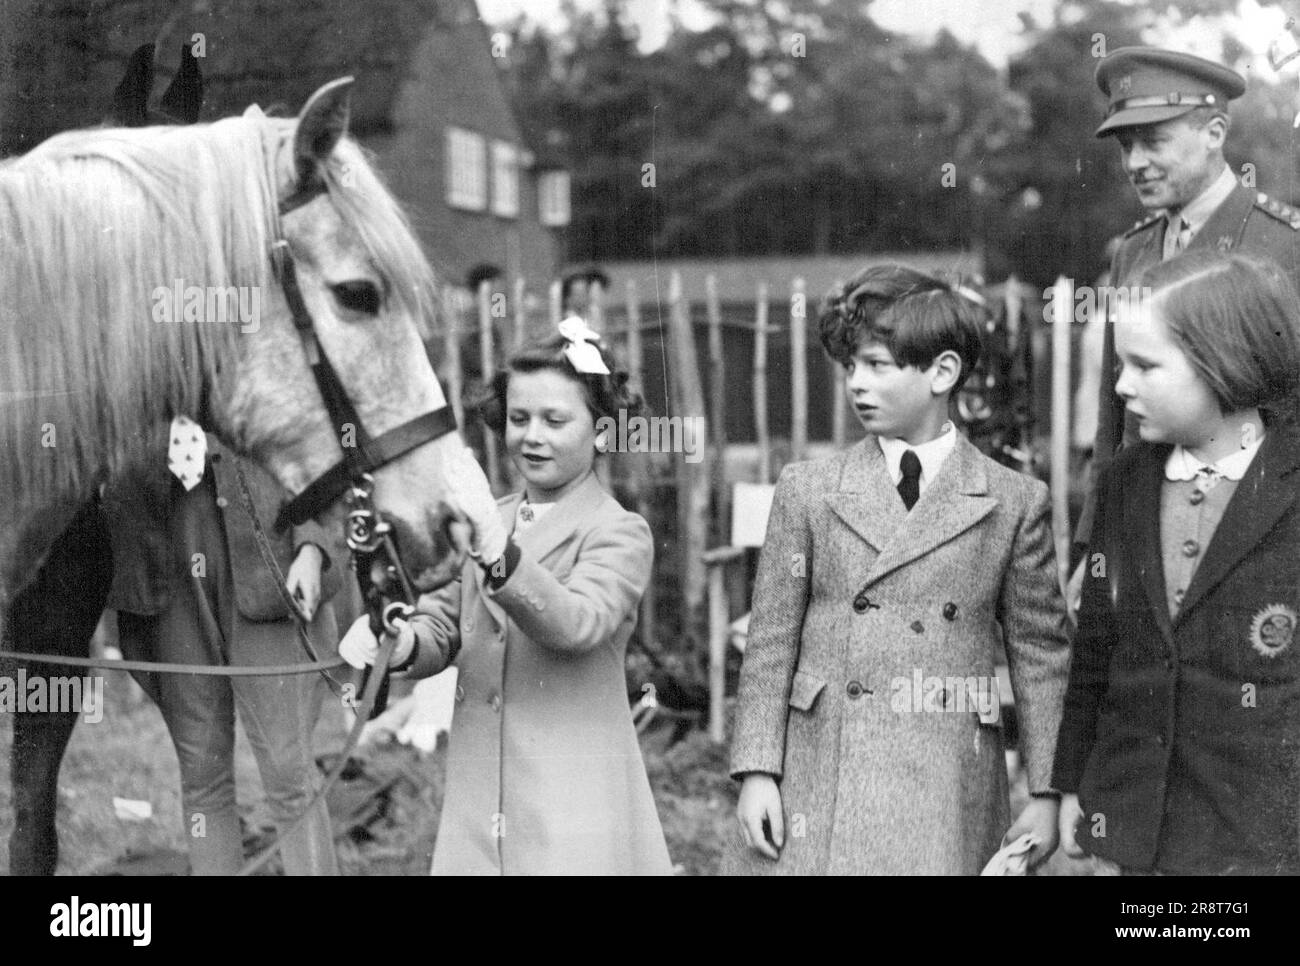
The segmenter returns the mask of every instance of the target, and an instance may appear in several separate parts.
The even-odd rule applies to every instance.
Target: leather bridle
[[[298,284],[293,258],[286,239],[275,242],[277,273],[298,334],[336,436],[342,448],[344,458],[310,483],[298,494],[283,505],[275,521],[275,529],[279,532],[320,515],[349,490],[362,486],[367,475],[422,445],[454,432],[457,428],[454,410],[446,405],[422,414],[374,438],[367,432],[336,372],[319,342],[313,321]],[[281,217],[326,193],[324,186],[314,190],[298,190],[279,205]]]

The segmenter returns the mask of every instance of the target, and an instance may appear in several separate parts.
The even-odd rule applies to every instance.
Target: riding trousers
[[[136,677],[157,702],[171,735],[180,764],[185,830],[194,875],[235,873],[244,861],[236,800],[234,761],[236,708],[255,755],[268,805],[281,832],[305,810],[320,780],[311,749],[311,736],[328,687],[316,673],[270,677],[221,677],[175,674],[141,674]],[[171,525],[176,549],[188,563],[184,582],[161,613],[151,616],[119,613],[119,634],[124,656],[172,662],[243,665],[300,663],[308,659],[296,636],[293,620],[250,621],[237,610],[225,531],[210,474],[192,490],[177,498]],[[286,874],[338,874],[328,813],[321,801],[295,833],[286,838],[281,851]],[[321,659],[334,655],[338,640],[332,604],[322,602],[308,629]]]

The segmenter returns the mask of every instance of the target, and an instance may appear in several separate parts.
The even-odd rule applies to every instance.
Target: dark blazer
[[[1053,776],[1057,789],[1078,792],[1085,816],[1078,833],[1083,848],[1126,866],[1189,873],[1300,873],[1300,641],[1294,640],[1300,601],[1300,435],[1271,430],[1234,495],[1189,586],[1177,619],[1170,621],[1164,583],[1159,518],[1163,468],[1171,447],[1140,443],[1124,450],[1100,481],[1098,509]]]
[[[1239,184],[1207,221],[1188,246],[1188,250],[1214,247],[1223,252],[1240,251],[1266,256],[1279,264],[1300,290],[1300,211]],[[1135,443],[1138,434],[1131,420],[1126,421],[1124,403],[1114,392],[1117,362],[1113,325],[1107,324],[1104,331],[1102,378],[1092,469],[1094,482],[1110,464],[1121,444]],[[1127,233],[1112,262],[1111,285],[1121,288],[1136,285],[1142,272],[1162,260],[1166,219],[1161,215],[1143,220]],[[1087,544],[1095,512],[1095,485],[1086,500],[1075,540]]]
[[[110,483],[104,495],[103,510],[112,545],[114,573],[107,608],[143,615],[156,615],[166,607],[191,564],[177,553],[170,531],[173,504],[185,491],[166,468],[164,450],[146,465],[123,474]],[[290,614],[276,587],[275,579],[257,548],[253,526],[245,509],[237,479],[234,454],[208,434],[209,476],[200,486],[214,486],[217,504],[222,512],[238,611],[243,617],[255,621],[281,620]],[[321,601],[329,601],[339,589],[346,568],[342,532],[332,533],[313,521],[277,535],[271,527],[279,507],[288,494],[268,473],[246,460],[242,464],[257,513],[282,572],[286,574],[298,549],[305,543],[318,544],[325,556]]]

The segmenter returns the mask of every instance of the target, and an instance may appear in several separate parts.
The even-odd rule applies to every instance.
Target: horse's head
[[[358,146],[347,137],[350,78],[327,85],[312,96],[296,120],[270,119],[252,107],[242,120],[262,127],[280,219],[275,278],[262,294],[260,320],[240,326],[233,383],[211,399],[211,419],[235,445],[256,457],[296,495],[345,458],[345,452],[447,404],[420,340],[436,304],[432,275],[418,243],[395,200],[382,185]],[[403,562],[422,591],[452,579],[463,558],[457,483],[446,470],[465,445],[454,431],[417,446],[374,470],[374,504],[394,525]],[[360,425],[330,416],[311,368],[314,341],[331,365]],[[301,296],[297,329],[284,276],[289,271]],[[314,506],[332,520],[341,520],[342,508],[334,500],[331,507]],[[310,319],[311,331],[304,339],[303,316]]]

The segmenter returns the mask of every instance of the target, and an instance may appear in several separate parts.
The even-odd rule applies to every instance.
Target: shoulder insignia
[[[1279,221],[1283,222],[1296,231],[1300,231],[1300,210],[1270,197],[1261,191],[1255,198],[1255,207]]]
[[[1164,216],[1162,215],[1155,215],[1148,218],[1136,222],[1134,226],[1125,233],[1125,238],[1137,233],[1162,221]]]

